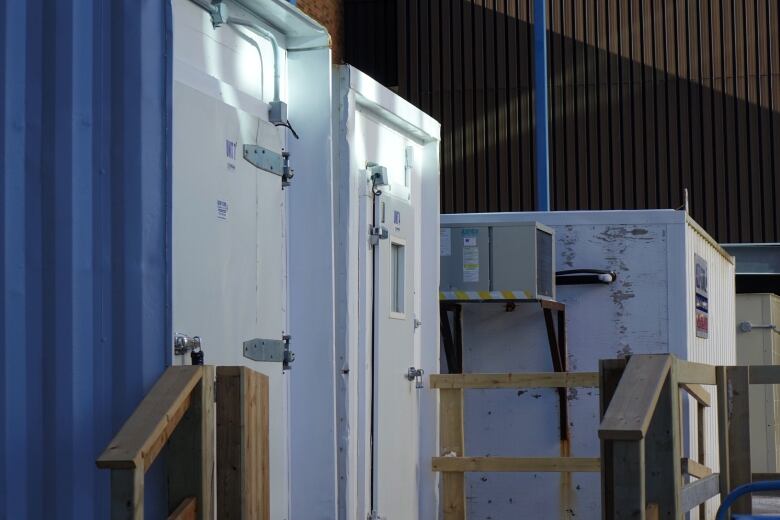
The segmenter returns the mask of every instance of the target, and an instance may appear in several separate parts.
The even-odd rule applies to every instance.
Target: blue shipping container
[[[108,517],[109,474],[94,467],[97,456],[165,368],[170,336],[170,263],[169,236],[171,148],[171,6],[168,0],[1,0],[2,138],[0,142],[0,289],[0,336],[2,343],[0,394],[0,518],[104,518]],[[164,502],[162,496],[148,497],[148,510]],[[165,489],[150,484],[148,488],[162,495]]]

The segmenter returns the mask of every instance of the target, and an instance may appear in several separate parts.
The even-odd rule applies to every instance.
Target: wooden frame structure
[[[546,388],[566,389],[576,387],[598,387],[599,382],[598,373],[592,372],[571,373],[567,372],[541,373],[463,374],[430,375],[430,385],[432,389],[438,389],[440,398],[440,413],[439,420],[441,456],[432,459],[432,470],[442,473],[442,501],[445,520],[466,520],[465,472],[561,472],[561,499],[567,504],[570,485],[570,472],[600,472],[600,458],[577,458],[569,456],[569,447],[567,439],[561,439],[561,457],[467,457],[464,451],[463,394],[465,389]]]
[[[485,299],[483,300],[440,300],[440,329],[447,366],[451,374],[460,374],[463,370],[462,315],[462,304],[469,303],[482,303],[505,304],[507,312],[513,311],[518,304],[529,303],[538,303],[543,313],[552,363],[554,372],[568,372],[568,357],[566,327],[566,311],[565,304],[554,300],[542,299]],[[561,440],[566,444],[570,441],[568,403],[566,388],[558,388],[559,406],[559,428]],[[553,316],[554,311],[557,315],[557,323]],[[450,325],[450,313],[454,314]]]
[[[663,518],[682,519],[687,512],[720,493],[722,499],[737,486],[759,479],[778,479],[780,475],[752,475],[750,465],[749,384],[780,384],[780,366],[737,367],[708,365],[679,360],[673,354],[657,355],[635,355],[626,360],[603,360],[600,364],[600,387],[602,420],[599,431],[602,459],[602,515],[606,520],[629,518],[640,520]],[[710,395],[701,385],[715,385],[717,393],[720,473],[715,473],[704,465],[705,447],[704,410],[711,405]],[[697,460],[681,458],[681,389],[696,400],[698,447]],[[733,512],[748,514],[752,511],[748,498],[737,501],[732,508]],[[691,481],[683,484],[683,475],[688,475]],[[700,508],[700,518],[705,518],[705,512]]]
[[[168,368],[145,397],[96,461],[97,467],[111,470],[111,519],[142,520],[144,516],[144,475],[163,449],[167,447],[168,520],[207,520],[215,517],[214,485],[216,472],[218,517],[269,520],[268,429],[268,377],[243,367],[178,366]],[[215,384],[221,389],[215,397]]]

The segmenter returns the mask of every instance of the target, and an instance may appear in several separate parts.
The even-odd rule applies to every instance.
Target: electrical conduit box
[[[536,222],[527,222],[508,225],[442,225],[440,231],[440,263],[441,269],[440,300],[466,300],[471,301],[519,299],[555,299],[555,238],[553,229]]]

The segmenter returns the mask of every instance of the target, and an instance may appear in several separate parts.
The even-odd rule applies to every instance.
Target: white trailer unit
[[[352,67],[340,67],[333,81],[338,102],[334,103],[336,172],[336,336],[338,377],[339,519],[380,518],[390,520],[430,519],[435,517],[437,489],[435,475],[429,470],[430,458],[436,453],[437,437],[435,424],[418,418],[437,416],[436,393],[422,389],[423,375],[438,371],[439,360],[438,291],[439,269],[439,124],[407,102]]]
[[[556,299],[566,305],[569,365],[571,371],[597,371],[599,359],[646,353],[672,353],[683,359],[714,364],[735,364],[734,287],[734,261],[685,212],[668,210],[571,212],[441,215],[442,226],[487,226],[535,221],[555,229],[557,270],[586,268],[616,271],[617,279],[609,285],[558,285]],[[558,397],[554,390],[474,390],[465,393],[465,454],[469,456],[560,456]],[[561,489],[557,473],[469,473],[466,480],[469,518],[526,518],[530,510],[535,518],[593,520],[601,517],[599,474],[573,474],[570,489]],[[463,303],[463,372],[494,372],[552,371],[546,328],[538,306],[518,304],[512,313],[499,303]],[[599,457],[598,423],[599,419],[598,390],[571,389],[568,396],[572,456]],[[715,405],[706,411],[707,448],[706,465],[718,471]],[[697,457],[696,435],[686,436],[682,452]],[[696,418],[686,412],[688,432]],[[696,272],[698,265],[700,285],[697,299]],[[712,500],[708,505],[709,516],[715,516]]]
[[[773,294],[738,294],[736,300],[737,342],[737,361],[739,365],[780,365],[780,297]],[[776,473],[780,467],[780,424],[780,385],[751,385],[750,393],[751,470],[755,473]]]

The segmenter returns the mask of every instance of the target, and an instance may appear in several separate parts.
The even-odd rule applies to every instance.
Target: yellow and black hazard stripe
[[[488,291],[463,291],[457,290],[455,291],[440,291],[439,295],[440,301],[479,301],[502,300],[521,300],[532,299],[528,292],[520,290]]]

